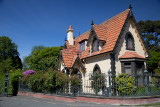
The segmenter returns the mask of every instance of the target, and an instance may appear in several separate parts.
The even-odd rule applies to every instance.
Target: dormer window
[[[79,43],[79,51],[84,51],[85,49],[85,41],[83,41]]]
[[[134,50],[134,39],[131,33],[127,33],[126,36],[126,49],[129,50]]]
[[[94,52],[98,51],[98,43],[97,39],[94,39],[92,43],[92,52]]]

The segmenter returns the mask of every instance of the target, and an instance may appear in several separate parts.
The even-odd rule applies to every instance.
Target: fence
[[[67,85],[62,87],[56,88],[56,90],[54,92],[44,91],[44,93],[56,94],[60,94],[72,96],[81,95],[90,95],[99,96],[112,97],[130,96],[134,97],[135,96],[143,96],[160,95],[160,75],[151,74],[147,73],[139,74],[130,76],[127,74],[122,74],[116,75],[118,76],[113,75],[109,72],[106,76],[106,74],[96,74],[92,75],[87,79],[82,81],[82,85],[78,86],[71,86],[70,83]],[[19,85],[19,90],[22,91],[32,91],[28,86],[27,84],[21,83]]]

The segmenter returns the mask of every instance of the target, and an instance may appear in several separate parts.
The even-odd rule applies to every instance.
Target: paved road
[[[11,97],[0,97],[0,107],[120,107],[116,105],[97,104],[89,103],[84,103],[78,102],[74,103],[64,102],[58,101],[47,99],[36,98],[27,96],[15,96]]]

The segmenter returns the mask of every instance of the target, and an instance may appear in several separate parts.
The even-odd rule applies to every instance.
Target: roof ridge
[[[77,39],[81,36],[89,31],[91,30],[89,30],[76,37],[74,38]]]
[[[111,20],[112,20],[122,14],[126,12],[126,11],[130,11],[130,9],[127,9],[123,11],[116,15],[105,21],[98,25],[103,26],[101,25],[105,24]]]

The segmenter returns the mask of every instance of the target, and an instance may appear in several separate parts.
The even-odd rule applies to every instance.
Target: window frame
[[[97,38],[94,38],[92,42],[92,53],[95,52],[99,51],[99,43]],[[95,47],[94,48],[94,46],[95,46]]]
[[[79,51],[85,51],[85,41],[81,41],[80,43],[79,41]]]
[[[133,35],[129,32],[126,33],[126,36],[125,39],[126,39],[126,50],[132,50],[132,51],[135,51],[135,43],[134,43],[134,38],[133,38]],[[129,42],[129,39],[130,39],[130,42]],[[129,45],[129,44],[131,44]],[[132,45],[130,46],[130,45]],[[132,47],[131,47],[132,46]]]

